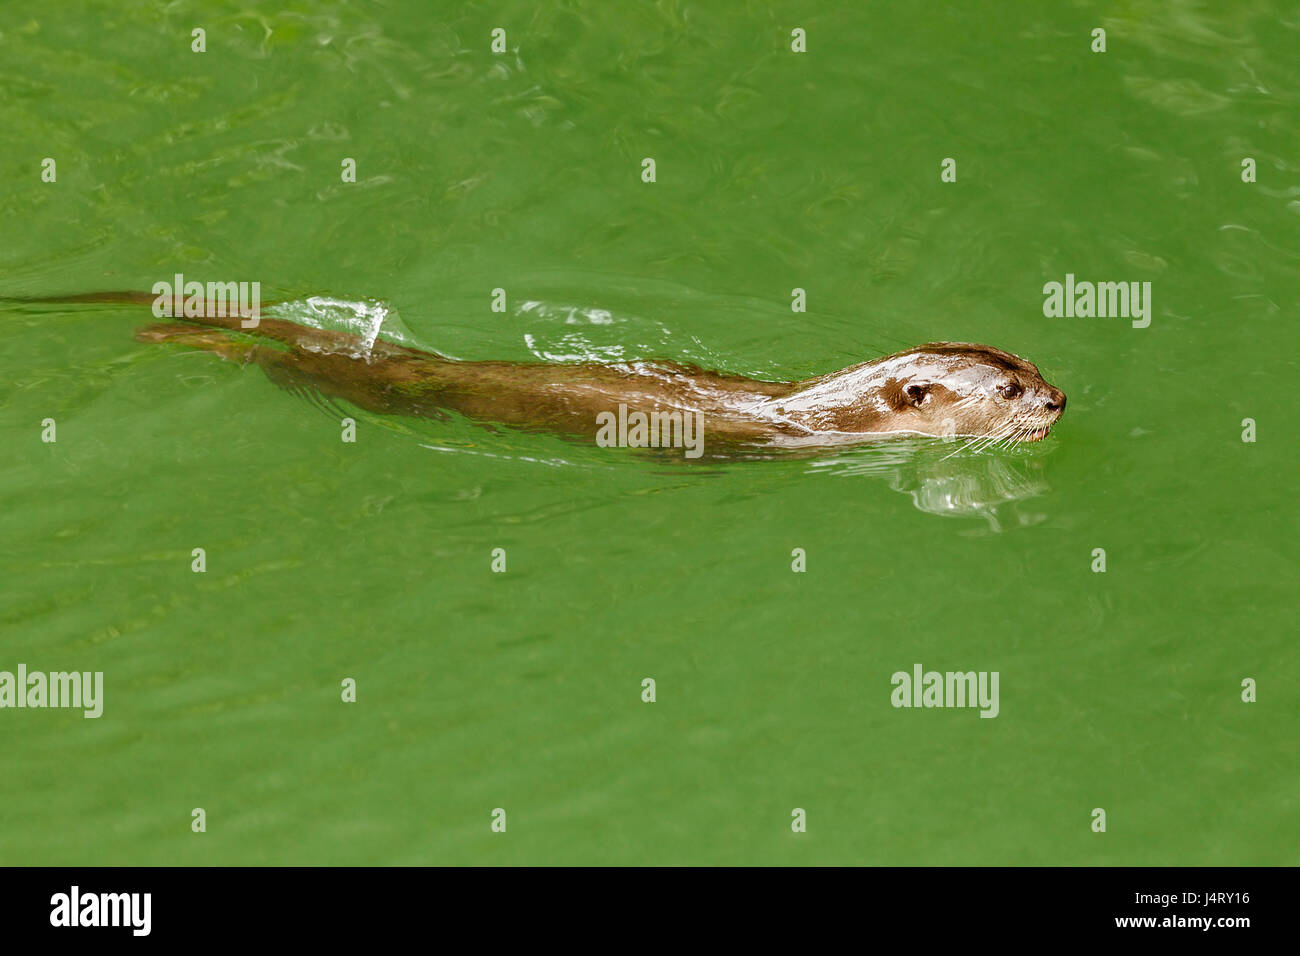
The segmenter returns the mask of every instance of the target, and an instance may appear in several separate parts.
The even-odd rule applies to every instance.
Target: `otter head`
[[[1046,382],[1033,364],[1005,351],[983,345],[945,342],[924,345],[871,363],[884,377],[880,395],[890,414],[886,418],[891,430],[939,436],[981,437],[1012,442],[1041,440],[1064,412],[1066,394]]]

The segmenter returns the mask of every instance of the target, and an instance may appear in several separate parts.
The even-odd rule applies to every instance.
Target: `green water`
[[[933,339],[986,342],[1027,357],[1070,396],[1066,417],[1042,444],[975,454],[939,441],[899,443],[798,460],[685,463],[471,423],[382,417],[355,408],[357,442],[341,442],[339,420],[251,367],[132,338],[149,314],[129,307],[0,308],[0,669],[103,671],[105,712],[0,709],[0,862],[10,864],[564,863],[1293,864],[1299,862],[1294,490],[1300,245],[1300,18],[1289,4],[1085,3],[657,3],[121,4],[78,2],[1,10],[0,296],[145,288],[169,276],[262,283],[263,299],[382,300],[391,330],[461,359],[670,358],[767,378],[807,377]],[[999,672],[1001,713],[891,707],[892,673],[925,669]],[[1044,317],[1042,287],[1071,273],[1082,280],[1151,282],[1152,320]],[[807,53],[790,52],[792,28],[807,30]],[[494,27],[505,28],[509,53],[490,52]],[[1107,52],[1090,51],[1092,28],[1107,29]],[[206,29],[206,53],[190,52],[192,28]],[[42,158],[57,160],[57,182],[41,182]]]

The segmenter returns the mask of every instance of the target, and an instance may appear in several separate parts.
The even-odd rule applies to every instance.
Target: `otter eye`
[[[1015,382],[1010,382],[998,387],[999,393],[1006,399],[1011,400],[1017,398],[1023,393],[1023,389]]]

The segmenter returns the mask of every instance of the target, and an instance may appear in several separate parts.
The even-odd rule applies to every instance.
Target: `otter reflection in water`
[[[949,443],[917,439],[857,448],[832,455],[822,455],[808,464],[810,475],[854,478],[864,476],[884,480],[892,490],[908,495],[917,510],[945,517],[982,519],[991,531],[999,532],[1011,527],[1037,524],[1044,516],[1022,508],[1020,503],[1050,491],[1044,472],[1044,456],[1037,448],[1014,455],[988,454],[956,454]]]
[[[453,411],[477,422],[547,430],[595,441],[615,416],[626,417],[629,434],[645,417],[662,426],[648,444],[673,444],[674,429],[684,433],[687,421],[702,424],[708,457],[752,456],[758,450],[811,450],[902,436],[961,437],[1008,445],[1042,440],[1062,415],[1066,401],[1064,393],[1046,382],[1034,365],[1008,352],[985,345],[943,342],[924,345],[802,381],[765,381],[668,361],[601,363],[535,363],[457,360],[377,338],[315,327],[263,316],[254,328],[242,328],[238,315],[217,315],[214,307],[200,316],[148,326],[136,334],[141,342],[177,344],[206,350],[232,360],[259,365],[278,383],[343,399],[371,411],[440,418]],[[74,302],[155,303],[155,296],[143,293],[94,293],[41,301]]]

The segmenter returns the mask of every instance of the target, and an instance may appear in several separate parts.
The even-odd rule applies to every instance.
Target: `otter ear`
[[[929,397],[931,388],[927,385],[910,383],[903,388],[903,395],[906,402],[915,407],[921,407]]]

